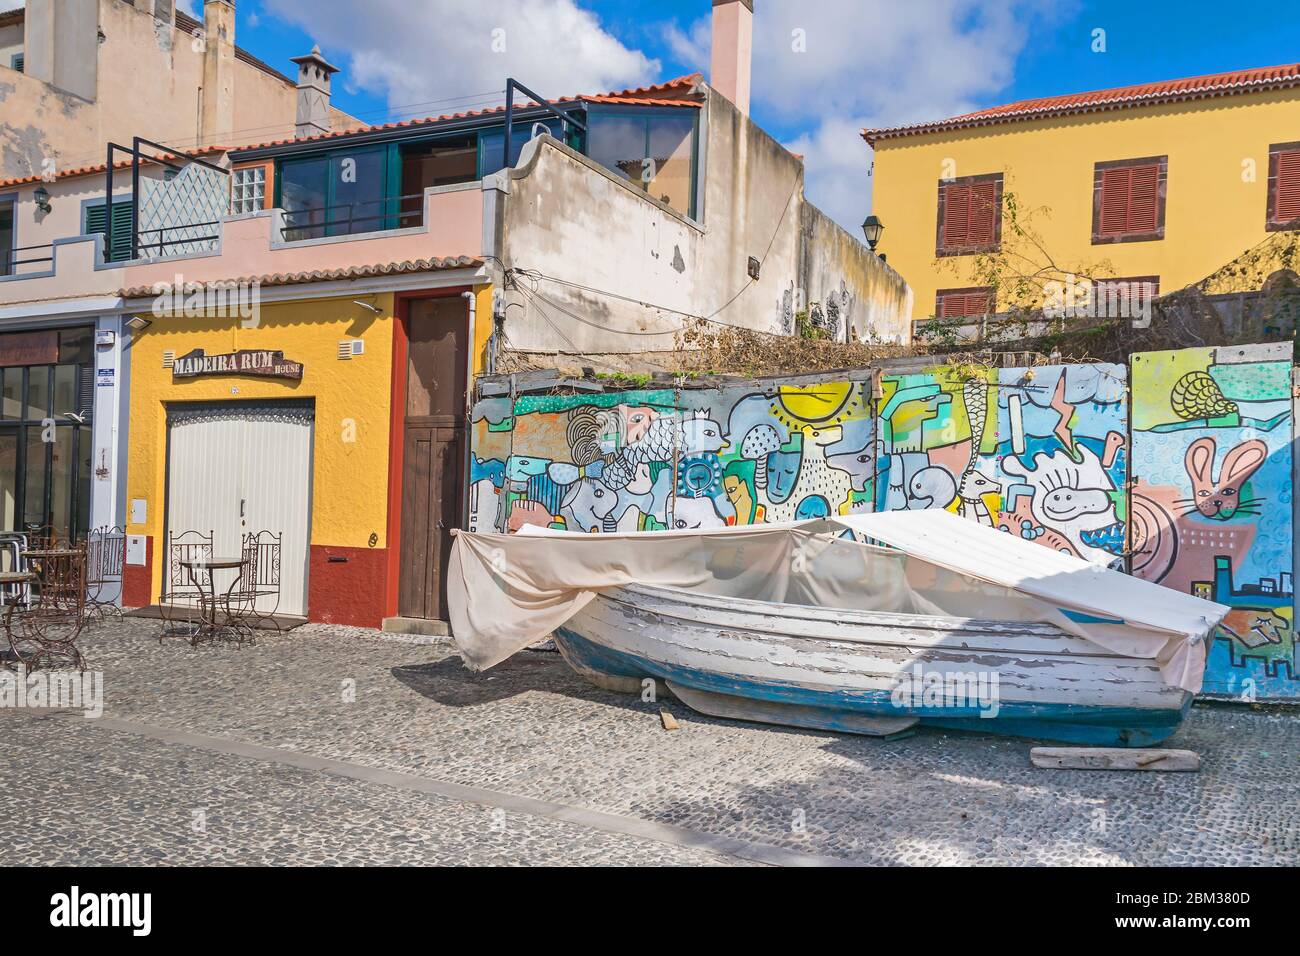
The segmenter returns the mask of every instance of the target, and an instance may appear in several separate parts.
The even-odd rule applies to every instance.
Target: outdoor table
[[[231,632],[238,640],[238,631],[230,623],[229,595],[235,590],[242,577],[245,561],[243,557],[213,557],[193,558],[179,561],[180,566],[187,570],[192,584],[198,589],[200,596],[200,626],[191,639],[195,645],[204,638],[212,640]],[[215,572],[221,570],[239,570],[226,592],[227,598],[225,620],[219,620],[215,580]],[[208,570],[208,597],[203,597],[203,585],[195,572]]]

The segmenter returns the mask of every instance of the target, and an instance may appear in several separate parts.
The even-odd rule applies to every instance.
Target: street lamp
[[[882,223],[878,217],[873,214],[867,217],[862,225],[863,231],[870,249],[874,252],[884,228]]]

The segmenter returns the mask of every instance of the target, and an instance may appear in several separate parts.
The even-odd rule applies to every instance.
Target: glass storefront
[[[7,333],[0,333],[0,531],[50,531],[65,541],[84,535],[89,526],[94,380],[94,329],[89,328]]]

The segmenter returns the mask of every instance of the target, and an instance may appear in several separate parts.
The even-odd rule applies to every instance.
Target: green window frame
[[[692,219],[697,219],[700,143],[700,110],[696,107],[664,107],[658,106],[626,107],[593,105],[588,111],[587,118],[588,130],[583,152],[591,159],[601,162],[591,151],[591,135],[602,119],[631,119],[645,122],[644,156],[651,156],[652,122],[654,118],[667,116],[686,117],[691,118],[691,145],[689,162],[690,168],[688,208],[676,210]],[[606,166],[615,174],[627,178],[623,171]]]
[[[274,205],[284,210],[283,188],[286,169],[325,161],[321,174],[320,191],[325,198],[324,212],[319,221],[286,222],[285,237],[291,241],[390,230],[399,224],[401,168],[398,144],[394,142],[351,149],[338,149],[276,159]],[[343,163],[348,159],[363,160],[372,157],[380,157],[380,181],[376,196],[349,203],[343,202],[340,194],[352,183],[345,180]],[[286,210],[286,215],[292,217],[294,210]]]

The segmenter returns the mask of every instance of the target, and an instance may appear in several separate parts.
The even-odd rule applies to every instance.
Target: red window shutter
[[[1275,190],[1275,203],[1274,218],[1276,222],[1287,223],[1300,217],[1300,150],[1277,153],[1277,178]]]
[[[1105,169],[1102,175],[1100,205],[1100,232],[1104,235],[1121,235],[1127,232],[1128,216],[1128,200],[1131,168]]]
[[[970,244],[970,216],[971,186],[963,184],[949,184],[944,187],[943,247],[948,248],[960,248]]]
[[[968,245],[981,247],[992,245],[995,238],[997,211],[995,204],[996,198],[996,184],[992,182],[974,184],[970,190],[970,203]]]
[[[1155,232],[1158,226],[1158,166],[1151,165],[1131,168],[1128,228],[1129,233],[1148,233]]]
[[[966,292],[939,292],[937,315],[941,318],[952,318],[981,316],[989,311],[990,298],[988,290],[977,290]]]

